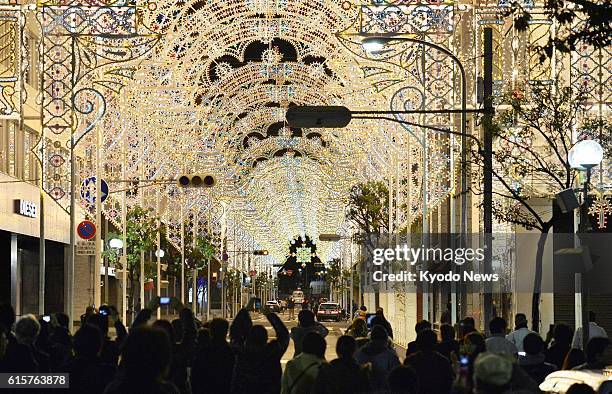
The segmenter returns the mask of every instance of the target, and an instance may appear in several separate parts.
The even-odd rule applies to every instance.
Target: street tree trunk
[[[533,293],[532,302],[532,330],[539,333],[540,319],[540,310],[541,290],[543,270],[543,255],[548,233],[552,226],[549,221],[543,228],[539,238],[537,246]]]

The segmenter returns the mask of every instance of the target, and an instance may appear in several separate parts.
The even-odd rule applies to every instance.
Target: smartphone
[[[42,318],[42,320],[48,323],[51,321],[51,316],[49,315],[44,315]]]
[[[518,352],[518,355],[521,356],[526,356],[526,352],[522,351],[524,352]]]
[[[370,329],[372,328],[372,321],[376,315],[375,313],[368,313],[367,312],[366,317],[367,328]]]
[[[469,358],[467,356],[463,355],[461,357],[460,355],[460,360],[459,360],[461,365],[464,366],[468,365],[469,361]]]
[[[159,300],[160,305],[168,305],[170,302],[170,297],[160,297],[160,302]]]
[[[99,315],[100,314],[104,316],[108,316],[109,315],[109,311],[105,308],[101,308],[99,311]]]

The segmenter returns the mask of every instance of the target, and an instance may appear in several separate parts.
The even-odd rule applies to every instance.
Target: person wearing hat
[[[385,329],[381,325],[377,325],[372,328],[370,336],[370,341],[358,350],[355,357],[359,364],[369,364],[370,368],[370,383],[374,391],[387,389],[387,376],[393,368],[401,364],[395,350],[389,347],[389,338]]]
[[[524,352],[523,341],[526,336],[533,332],[526,327],[528,323],[526,315],[522,313],[518,313],[515,317],[515,330],[510,333],[506,336],[506,339],[516,346],[518,352]]]
[[[497,394],[502,393],[510,389],[513,370],[513,366],[508,356],[496,353],[485,352],[480,354],[475,361],[473,378],[474,392],[480,394]]]

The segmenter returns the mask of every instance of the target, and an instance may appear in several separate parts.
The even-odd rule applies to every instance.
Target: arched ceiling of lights
[[[387,100],[364,78],[353,55],[342,46],[334,35],[354,23],[357,11],[346,2],[258,1],[229,1],[207,2],[199,0],[160,5],[143,15],[143,23],[164,35],[149,58],[140,63],[133,82],[127,85],[115,107],[116,139],[127,138],[129,163],[127,177],[156,179],[173,178],[182,173],[213,173],[219,185],[212,189],[179,189],[173,184],[164,185],[161,190],[145,189],[133,203],[140,203],[148,195],[152,206],[164,211],[164,221],[169,225],[171,239],[180,242],[175,233],[180,226],[181,216],[175,207],[182,206],[183,213],[199,209],[203,218],[212,201],[222,201],[229,221],[250,235],[277,260],[284,260],[290,242],[297,234],[318,239],[319,233],[335,233],[343,224],[348,192],[351,185],[372,175],[383,178],[389,139],[383,125],[356,122],[344,130],[302,129],[288,128],[284,121],[287,107],[293,105],[346,105],[352,108],[385,108]],[[121,155],[122,143],[108,148],[107,156]],[[329,244],[321,244],[317,250],[324,262],[329,250]]]
[[[418,73],[405,71],[403,65],[367,61],[356,44],[336,37],[337,32],[356,31],[360,6],[346,1],[246,0],[149,2],[135,14],[125,13],[124,17],[137,25],[136,32],[150,34],[127,42],[123,35],[134,33],[127,23],[104,22],[94,26],[98,34],[118,33],[120,38],[86,37],[80,59],[96,59],[101,89],[106,95],[102,120],[90,105],[101,99],[93,90],[81,89],[74,105],[83,130],[96,123],[102,142],[97,144],[95,134],[88,134],[79,148],[90,159],[79,163],[79,179],[95,174],[95,146],[103,146],[99,153],[112,192],[130,186],[113,179],[141,179],[140,187],[127,193],[127,205],[140,205],[160,211],[171,241],[180,248],[181,223],[188,221],[186,231],[212,230],[219,236],[226,223],[267,250],[279,262],[286,256],[290,239],[301,235],[316,239],[320,233],[337,233],[344,224],[344,211],[351,185],[366,179],[383,179],[399,169],[409,181],[404,184],[409,211],[419,214],[419,165],[424,155],[409,133],[400,133],[394,124],[371,121],[354,121],[345,129],[290,129],[284,122],[286,109],[292,105],[344,105],[356,109],[418,106],[407,91],[413,89]],[[183,173],[211,173],[218,179],[213,189],[180,189],[172,182],[163,182]],[[439,174],[432,171],[438,198],[448,191],[446,167],[440,164]],[[118,223],[121,199],[110,197],[103,208],[109,218]],[[47,30],[57,28],[58,11],[66,21],[74,13],[50,9]],[[431,150],[424,156],[445,164],[446,147],[443,142],[437,152]],[[132,61],[122,68],[106,69],[99,66],[116,62],[127,53]],[[54,123],[66,113],[60,105],[46,123],[55,134]],[[322,262],[329,257],[331,244],[323,243],[317,249]],[[408,152],[409,161],[393,162],[398,152]],[[95,78],[83,73],[81,84],[95,84]],[[49,50],[68,47],[48,39]],[[50,63],[53,71],[63,64],[62,56]],[[104,20],[107,10],[103,8],[94,16]],[[112,48],[118,41],[122,50],[110,51],[103,43]],[[63,168],[63,162],[52,164],[56,173]],[[57,86],[62,73],[47,88]],[[55,174],[46,188],[53,189],[55,180]],[[443,81],[447,71],[440,67]],[[397,54],[411,53],[405,48]],[[93,39],[99,47],[89,45]]]

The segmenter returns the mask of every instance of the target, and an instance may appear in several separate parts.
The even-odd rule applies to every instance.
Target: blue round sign
[[[94,175],[93,177],[89,177],[83,180],[81,184],[81,192],[80,190],[81,198],[90,204],[95,204],[97,191],[96,190],[96,178]],[[107,182],[102,178],[100,185],[101,202],[103,202],[107,199],[109,192],[109,188]]]
[[[96,227],[94,223],[90,221],[86,220],[80,223],[77,227],[77,234],[83,239],[88,240],[93,239],[96,233]]]

